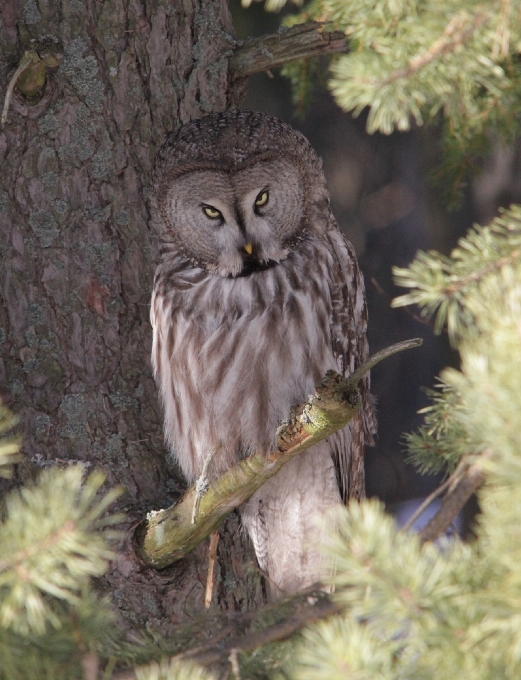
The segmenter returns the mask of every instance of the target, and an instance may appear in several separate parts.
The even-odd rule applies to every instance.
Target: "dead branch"
[[[429,494],[401,528],[402,532],[407,532],[413,526],[416,521],[431,504],[440,496],[448,490],[455,487],[468,466],[467,460],[461,459],[455,471],[439,486],[430,494]]]
[[[188,659],[204,665],[214,664],[228,657],[231,650],[236,649],[243,652],[250,652],[269,644],[287,639],[296,632],[314,622],[342,612],[342,605],[338,602],[333,602],[324,596],[317,602],[270,626],[259,631],[252,632],[242,637],[234,639],[223,645],[217,645],[193,652],[189,650],[175,658]],[[313,602],[317,598],[308,598]]]
[[[316,388],[316,393],[306,402],[293,409],[289,419],[281,425],[277,433],[277,449],[268,455],[257,453],[241,461],[216,480],[201,499],[196,524],[191,523],[196,495],[196,487],[191,487],[175,506],[151,513],[137,529],[135,536],[135,548],[137,553],[147,565],[157,568],[163,568],[182,558],[218,527],[228,514],[243,503],[263,484],[280,470],[283,465],[297,455],[345,426],[360,409],[359,382],[371,367],[384,358],[402,350],[421,345],[422,339],[415,339],[396,344],[372,356],[347,379],[330,370]]]
[[[348,48],[345,34],[340,31],[327,32],[323,30],[324,24],[316,21],[281,29],[276,33],[246,40],[236,49],[229,61],[229,68],[232,79],[242,78],[280,66],[290,61],[340,52],[347,52]]]
[[[482,468],[477,464],[473,464],[468,467],[466,471],[457,481],[454,485],[444,497],[440,508],[436,514],[428,523],[419,534],[422,544],[427,542],[434,541],[441,536],[454,520],[458,514],[463,508],[472,495],[484,481],[484,474]]]
[[[210,609],[213,593],[215,564],[217,557],[217,547],[219,539],[219,532],[213,532],[210,536],[210,542],[208,554],[209,559],[208,562],[208,570],[205,594],[205,608]]]
[[[172,657],[172,660],[191,660],[208,667],[227,663],[233,650],[245,653],[252,652],[260,647],[287,639],[292,635],[312,623],[342,612],[342,604],[333,601],[322,591],[309,589],[289,599],[275,603],[255,612],[246,612],[238,617],[233,627],[218,627],[218,632],[203,646],[199,646]],[[136,680],[136,675],[133,668],[113,675],[111,680]],[[242,629],[249,631],[242,635],[236,635],[223,643],[223,632],[228,633]],[[277,618],[275,622],[265,626],[259,630],[250,630],[257,627],[259,622],[267,618]]]

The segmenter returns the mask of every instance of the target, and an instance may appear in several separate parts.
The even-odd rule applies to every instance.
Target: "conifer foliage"
[[[350,678],[432,678],[449,680],[466,675],[477,679],[518,678],[521,673],[521,391],[518,384],[521,373],[521,208],[513,207],[486,227],[474,227],[447,259],[436,253],[420,254],[408,269],[395,270],[397,280],[411,290],[394,304],[418,303],[426,316],[436,315],[439,328],[446,326],[461,356],[461,370],[444,370],[423,427],[408,439],[412,456],[426,469],[459,468],[463,464],[481,466],[488,480],[480,492],[481,513],[475,541],[469,544],[458,541],[421,545],[418,536],[400,531],[378,503],[369,501],[340,512],[328,520],[328,527],[334,526],[328,548],[334,569],[335,596],[345,608],[342,614],[309,628],[289,653],[284,673],[295,680]],[[109,606],[93,594],[91,578],[103,574],[112,555],[107,542],[116,517],[104,514],[118,492],[99,493],[104,476],[76,467],[44,470],[36,483],[8,496],[0,531],[0,678],[82,678],[85,655],[93,651],[101,661],[155,657],[157,650],[130,650],[117,635]],[[164,662],[139,669],[137,678],[211,678],[197,667]],[[0,442],[0,457],[17,455],[14,441]],[[3,411],[3,423],[11,424],[10,416]]]
[[[437,252],[419,253],[408,269],[395,269],[396,282],[410,291],[393,302],[397,306],[416,304],[425,317],[433,320],[436,333],[445,329],[461,358],[461,370],[445,369],[431,395],[431,405],[424,410],[424,425],[406,438],[410,456],[423,472],[446,470],[458,477],[471,467],[482,470],[485,481],[478,494],[481,510],[473,543],[444,539],[437,545],[421,543],[419,537],[399,530],[377,502],[367,502],[336,514],[329,550],[334,569],[335,597],[346,606],[343,615],[309,628],[288,669],[291,676],[300,680],[345,678],[412,679],[471,677],[476,679],[517,678],[521,676],[521,386],[521,208],[513,205],[486,227],[473,227],[448,258]],[[333,59],[329,85],[339,105],[356,115],[368,110],[367,130],[386,133],[432,122],[443,127],[444,157],[441,168],[458,185],[468,168],[477,165],[490,139],[511,139],[519,130],[521,3],[511,0],[490,1],[342,0],[313,0],[291,22],[313,19],[332,22],[350,38],[350,53]],[[293,69],[290,73],[303,91],[302,70]]]
[[[0,526],[0,680],[61,680],[78,679],[95,680],[102,671],[109,674],[118,662],[125,664],[142,663],[136,670],[137,680],[210,680],[211,675],[193,663],[149,662],[162,656],[162,650],[152,640],[138,639],[128,642],[117,626],[113,609],[108,600],[102,599],[95,593],[92,579],[104,574],[115,555],[109,543],[121,534],[113,528],[123,517],[106,511],[120,494],[119,488],[103,492],[104,474],[96,471],[88,474],[82,465],[72,465],[64,468],[52,467],[43,470],[35,482],[9,494],[4,498]],[[8,476],[13,463],[19,461],[17,439],[7,434],[17,421],[7,409],[0,405],[0,475]]]
[[[333,56],[330,71],[329,86],[339,106],[357,116],[367,110],[367,131],[388,134],[396,130],[408,130],[414,125],[435,122],[442,127],[443,158],[436,174],[448,187],[447,196],[450,203],[455,204],[460,196],[459,190],[466,173],[479,171],[481,158],[489,143],[489,132],[506,141],[512,140],[519,131],[521,87],[519,54],[521,47],[521,14],[519,2],[512,0],[314,0],[305,4],[301,12],[286,19],[287,25],[312,20],[328,22],[328,26],[344,31],[349,41],[349,54]],[[303,65],[289,64],[285,71],[293,83],[296,104],[305,102],[312,83],[312,69]],[[286,0],[270,0],[265,6],[277,10],[286,4]]]
[[[336,597],[346,605],[345,615],[337,620],[322,623],[307,632],[291,673],[299,679],[374,678],[434,678],[441,680],[467,676],[482,679],[521,677],[521,391],[518,384],[521,371],[521,259],[518,242],[521,235],[521,209],[515,206],[484,228],[474,227],[447,259],[438,253],[420,253],[408,269],[395,269],[396,280],[412,291],[395,301],[396,306],[417,302],[426,316],[436,315],[438,327],[446,326],[461,356],[461,370],[447,369],[442,374],[439,389],[431,391],[432,406],[427,409],[425,425],[407,440],[412,457],[426,470],[438,470],[446,466],[477,465],[485,472],[486,482],[479,494],[481,510],[476,540],[468,545],[458,540],[421,546],[418,536],[400,532],[378,503],[368,502],[339,513],[329,549],[336,568]]]
[[[461,370],[445,369],[431,397],[422,428],[406,437],[410,456],[421,470],[461,475],[472,466],[482,470],[486,481],[479,493],[481,512],[473,543],[444,539],[439,544],[421,543],[420,537],[400,530],[377,502],[371,500],[336,512],[327,522],[335,598],[342,606],[342,613],[312,626],[276,655],[285,677],[297,680],[362,679],[394,680],[515,679],[521,674],[521,210],[514,206],[485,227],[474,227],[448,258],[436,252],[419,253],[408,269],[395,269],[396,282],[409,291],[394,302],[395,306],[417,304],[425,318],[433,318],[436,332],[446,329],[461,358]],[[350,38],[351,52],[334,60],[330,85],[339,105],[357,114],[369,106],[368,129],[387,133],[444,117],[447,169],[459,168],[476,158],[489,134],[511,136],[517,132],[520,90],[521,2],[505,0],[487,2],[444,0],[314,0],[290,21],[329,20]],[[103,474],[72,466],[43,470],[35,482],[3,497],[0,524],[0,680],[112,677],[116,663],[151,663],[134,671],[138,680],[209,679],[213,675],[198,667],[173,661],[158,661],[161,645],[126,641],[118,631],[109,603],[95,595],[92,579],[103,575],[114,555],[109,543],[120,518],[107,512],[119,491],[103,491]],[[18,456],[18,442],[7,434],[15,419],[4,407],[0,410],[0,475],[6,476]],[[251,677],[274,676],[273,668],[254,666],[263,654],[236,657],[229,674],[238,676],[246,663]],[[300,67],[292,71],[296,80],[311,70]],[[270,0],[270,9],[281,8],[285,0]]]
[[[84,655],[99,648],[102,640],[110,641],[113,616],[108,603],[98,600],[91,588],[91,578],[105,573],[107,561],[114,554],[108,549],[106,527],[119,520],[116,516],[102,518],[103,513],[120,492],[99,493],[105,476],[96,472],[84,478],[84,470],[80,465],[62,469],[47,469],[42,472],[37,482],[9,494],[4,500],[2,521],[0,525],[0,679],[81,677],[81,660]],[[4,472],[19,448],[13,438],[0,439],[0,456]],[[2,407],[0,427],[4,433],[13,423],[13,417]]]

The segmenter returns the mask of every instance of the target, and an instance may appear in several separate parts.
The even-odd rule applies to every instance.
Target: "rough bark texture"
[[[228,86],[228,58],[236,44],[226,3],[219,0],[3,0],[0,11],[0,90],[4,93],[25,49],[51,49],[62,61],[47,77],[41,100],[29,102],[15,89],[4,130],[0,132],[0,244],[2,260],[0,275],[0,385],[3,398],[22,421],[25,454],[37,465],[81,460],[107,471],[109,485],[121,484],[127,489],[122,503],[133,522],[147,509],[171,504],[182,488],[180,477],[167,463],[161,432],[161,417],[149,363],[150,342],[149,305],[156,245],[147,225],[146,193],[154,154],[168,132],[178,124],[238,103],[241,85]],[[204,544],[191,557],[166,572],[156,573],[139,565],[130,546],[122,554],[104,583],[128,621],[163,628],[202,606],[206,565]],[[252,606],[260,599],[259,578],[254,569],[244,574],[251,562],[234,519],[225,542],[221,541],[220,560],[227,577],[218,580],[217,596],[219,607],[240,609]]]

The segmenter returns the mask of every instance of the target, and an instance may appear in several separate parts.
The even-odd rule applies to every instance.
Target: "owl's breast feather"
[[[213,458],[213,475],[221,474],[238,459],[251,451],[268,450],[273,446],[277,427],[288,416],[291,406],[304,400],[313,391],[315,382],[330,368],[336,367],[331,348],[330,328],[331,310],[330,288],[328,283],[329,257],[326,249],[309,248],[309,252],[300,252],[279,265],[249,275],[231,279],[209,274],[192,276],[192,285],[187,285],[186,269],[177,278],[165,269],[156,279],[151,314],[154,331],[152,361],[165,412],[165,436],[187,478],[193,481],[200,473],[204,459],[210,450],[218,448],[220,453]],[[161,283],[161,276],[169,277],[169,288]]]

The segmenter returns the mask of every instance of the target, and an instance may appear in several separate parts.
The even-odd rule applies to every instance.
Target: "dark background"
[[[415,319],[413,309],[391,309],[390,300],[406,291],[393,285],[392,266],[408,266],[418,249],[435,249],[448,254],[475,221],[485,225],[495,214],[500,205],[506,206],[521,199],[521,167],[519,150],[492,144],[493,152],[483,160],[484,173],[468,182],[460,209],[450,212],[446,211],[442,188],[434,186],[428,177],[441,158],[437,130],[414,129],[407,133],[368,135],[365,130],[365,115],[355,119],[338,107],[325,87],[319,87],[305,116],[299,117],[291,100],[290,83],[276,70],[271,76],[263,73],[250,78],[244,107],[266,112],[281,118],[304,133],[323,160],[334,213],[341,228],[354,245],[365,277],[369,310],[369,340],[371,353],[398,341],[418,336],[424,339],[424,346],[388,359],[372,370],[372,390],[377,399],[379,429],[376,445],[366,451],[367,494],[377,496],[389,505],[426,495],[437,483],[436,479],[418,474],[404,459],[403,434],[415,429],[422,421],[417,412],[427,403],[422,387],[433,387],[436,376],[445,365],[458,366],[458,355],[450,349],[446,336],[434,336],[431,326]],[[259,2],[242,9],[239,0],[231,0],[235,28],[240,39],[276,31],[284,14],[267,13]]]

